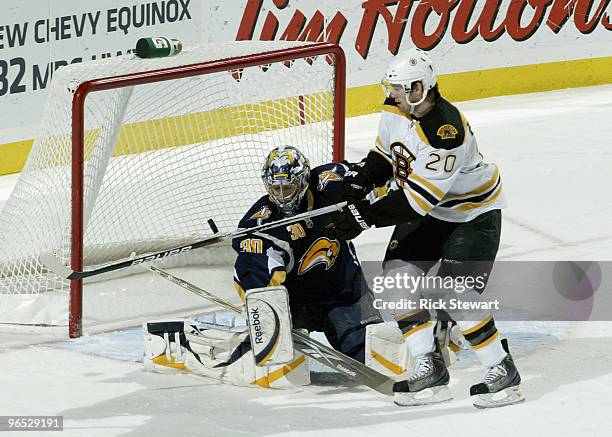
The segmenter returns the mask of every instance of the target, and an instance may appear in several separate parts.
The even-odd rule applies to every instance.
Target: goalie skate
[[[449,379],[449,374],[441,354],[436,351],[427,354],[421,357],[417,357],[414,369],[408,380],[395,383],[393,388],[394,394],[394,403],[399,406],[416,406],[444,402],[452,399],[452,395],[448,387]]]
[[[500,407],[519,403],[524,401],[525,399],[520,389],[521,378],[519,373],[509,352],[507,342],[504,338],[502,345],[507,354],[501,362],[495,366],[489,368],[481,383],[474,385],[470,388],[470,394],[473,398],[473,405],[480,409]]]

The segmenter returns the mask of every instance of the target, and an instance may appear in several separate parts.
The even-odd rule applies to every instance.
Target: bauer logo
[[[351,204],[348,208],[355,218],[355,219],[360,226],[365,230],[369,229],[370,227],[362,217],[361,215],[355,206],[355,205]]]
[[[137,259],[132,262],[131,265],[137,265],[145,262],[149,262],[159,260],[165,258],[183,253],[191,250],[193,246],[185,246],[183,247],[174,249],[164,252],[149,256]]]

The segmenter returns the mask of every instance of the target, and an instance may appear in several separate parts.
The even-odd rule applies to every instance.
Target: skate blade
[[[411,392],[394,393],[394,403],[399,406],[415,406],[432,404],[444,402],[452,400],[453,398],[448,386],[444,385],[445,386],[438,386],[424,389],[418,392],[411,393]]]
[[[520,386],[513,386],[496,393],[491,393],[481,394],[473,396],[473,404],[477,409],[495,408],[524,402],[525,398],[520,389]]]

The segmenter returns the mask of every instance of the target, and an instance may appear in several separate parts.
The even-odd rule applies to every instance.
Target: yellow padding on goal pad
[[[253,381],[252,383],[264,388],[270,388],[270,384],[285,375],[286,375],[303,363],[305,359],[305,355],[302,355],[292,362],[275,371],[272,372],[265,376]]]
[[[420,324],[415,327],[404,333],[403,334],[404,337],[407,337],[425,328],[432,326],[432,322],[430,321],[427,322],[423,324]]]
[[[186,370],[185,366],[183,362],[175,362],[175,358],[176,357],[172,356],[170,361],[168,361],[165,355],[160,355],[160,356],[153,358],[153,363],[162,366],[179,369],[182,370]]]
[[[399,375],[405,372],[405,369],[404,369],[400,366],[390,361],[380,354],[375,351],[371,350],[373,351],[371,353],[373,358],[377,361],[383,366],[392,372],[398,375]]]

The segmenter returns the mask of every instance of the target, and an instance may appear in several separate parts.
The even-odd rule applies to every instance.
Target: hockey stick
[[[326,366],[342,373],[357,382],[385,395],[392,395],[394,380],[382,374],[354,359],[321,343],[294,329],[292,333],[294,344],[297,350]],[[241,313],[241,308],[197,286],[151,264],[148,269],[169,281],[203,298],[218,304],[228,310]]]
[[[210,236],[198,241],[169,249],[133,258],[128,260],[111,263],[94,269],[83,271],[74,271],[65,265],[58,257],[51,253],[42,253],[39,257],[40,262],[47,268],[61,277],[70,280],[78,280],[105,273],[118,270],[140,264],[146,262],[156,261],[187,252],[195,249],[204,247],[227,240],[248,235],[257,232],[275,228],[302,220],[319,216],[341,210],[346,206],[347,202],[341,202],[336,204],[306,212],[272,222],[246,229],[239,229],[235,231],[223,233],[216,233],[216,226],[209,221],[215,235]]]

